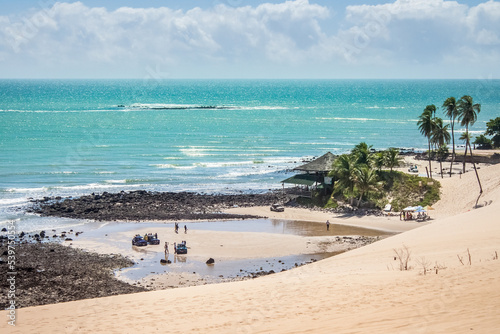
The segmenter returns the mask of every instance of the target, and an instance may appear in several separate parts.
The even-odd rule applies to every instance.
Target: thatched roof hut
[[[311,197],[312,195],[311,189],[325,188],[331,186],[332,182],[332,178],[327,176],[332,169],[333,164],[335,157],[331,152],[327,152],[326,154],[310,162],[295,168],[293,170],[303,172],[282,181],[284,188],[284,184],[293,184],[301,189],[303,189],[296,193],[301,196]]]
[[[327,152],[327,153],[320,157],[310,162],[300,166],[293,169],[299,171],[303,171],[309,173],[317,173],[326,174],[332,170],[332,166],[335,159],[335,156],[331,152]]]

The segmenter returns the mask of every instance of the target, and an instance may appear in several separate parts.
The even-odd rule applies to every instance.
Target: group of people
[[[412,212],[408,211],[407,212],[403,211],[401,211],[400,216],[400,220],[402,220],[407,221],[415,219],[413,216]],[[416,219],[418,220],[422,219],[426,220],[427,216],[425,212],[418,212]]]
[[[178,234],[179,226],[178,222],[177,224],[176,222],[174,228],[175,229],[175,233]],[[186,235],[187,233],[187,227],[188,226],[184,225],[184,231]]]
[[[167,254],[169,253],[168,242],[165,242],[164,246],[165,254]],[[176,234],[178,234],[179,228],[179,224],[177,223],[175,223],[174,228]],[[173,246],[174,248],[174,254],[177,254],[177,243],[174,242]],[[188,230],[186,225],[184,225],[184,233],[187,234],[187,230]],[[181,244],[186,245],[186,241],[182,241]]]

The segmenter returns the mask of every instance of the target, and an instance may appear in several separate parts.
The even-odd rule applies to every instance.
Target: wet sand
[[[129,283],[152,289],[156,289],[212,283],[251,278],[290,269],[371,243],[390,234],[382,231],[332,224],[329,231],[323,225],[310,222],[258,219],[215,222],[196,222],[186,223],[188,230],[187,235],[182,231],[175,233],[173,223],[126,223],[112,222],[96,226],[71,241],[71,246],[103,254],[120,253],[135,262],[134,266],[117,272],[117,277]],[[149,245],[145,247],[132,246],[130,240],[134,234],[156,233],[161,241],[161,245]],[[188,245],[188,255],[173,255],[173,242],[179,243],[184,240]],[[164,242],[169,242],[170,254],[164,254]],[[215,259],[215,264],[208,267],[205,262],[210,258]],[[159,263],[161,259],[172,262],[168,264]]]

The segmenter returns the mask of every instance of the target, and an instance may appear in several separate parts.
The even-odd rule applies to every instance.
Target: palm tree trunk
[[[451,178],[452,172],[453,164],[455,160],[455,154],[456,156],[455,150],[454,133],[454,122],[451,118],[450,122],[451,121],[452,139],[452,157],[450,166],[450,170],[449,174]]]
[[[466,143],[466,145],[463,161],[463,171],[461,172],[465,173],[466,167],[466,160],[467,150],[468,148]]]
[[[469,143],[469,148],[471,159],[476,176],[479,186],[480,189],[478,198],[477,198],[475,206],[477,207],[478,202],[483,192],[482,187],[480,180],[475,163],[473,159],[473,156],[472,149],[470,146],[470,141]]]
[[[429,149],[428,154],[429,170],[429,174],[431,179],[432,179],[432,175],[431,162],[431,149],[430,138],[428,141],[428,147]]]
[[[468,123],[466,126],[466,134],[467,134],[465,150],[463,162],[463,173],[465,173],[466,169],[466,160],[468,145],[469,140],[468,137]]]

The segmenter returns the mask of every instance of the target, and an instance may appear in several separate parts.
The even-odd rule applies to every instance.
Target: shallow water
[[[179,224],[182,234],[183,226],[187,224],[188,230],[222,231],[233,232],[255,232],[279,234],[288,234],[304,236],[347,236],[351,235],[376,236],[390,235],[392,233],[371,229],[332,223],[328,232],[325,224],[302,221],[283,220],[273,219],[248,219],[246,220],[208,221],[201,221],[182,223]],[[104,234],[109,234],[117,232],[132,231],[142,228],[150,228],[153,230],[158,227],[174,226],[174,223],[132,222],[90,222],[79,227],[79,230],[85,231],[86,236],[98,237]],[[332,218],[332,222],[336,221]]]
[[[118,276],[122,279],[136,281],[153,274],[176,273],[191,273],[200,275],[205,282],[215,282],[227,279],[243,277],[262,271],[268,272],[272,270],[275,272],[279,272],[312,262],[327,258],[339,253],[301,254],[276,257],[231,260],[215,260],[215,265],[208,265],[203,261],[191,258],[187,255],[166,254],[159,252],[152,258],[145,259],[139,263],[130,268],[126,268],[121,270]],[[161,264],[160,259],[171,260],[170,264]]]
[[[187,255],[163,254],[163,247],[154,246],[140,247],[131,246],[130,239],[118,243],[113,241],[114,245],[120,248],[126,248],[131,247],[142,259],[132,267],[120,270],[117,276],[127,281],[137,281],[150,275],[168,273],[194,273],[201,276],[204,281],[213,282],[231,278],[245,277],[253,273],[272,270],[278,272],[335,255],[338,253],[295,254],[287,256],[231,260],[225,260],[215,259],[215,265],[206,265],[205,260]],[[188,227],[188,231],[193,230],[243,232],[254,232],[280,234],[290,234],[304,236],[350,236],[354,235],[367,236],[384,236],[391,233],[381,231],[336,224],[331,224],[328,232],[325,224],[297,221],[266,219],[256,219],[254,220],[236,220],[209,222],[191,222],[185,223]],[[101,242],[105,242],[108,234],[131,231],[131,239],[134,230],[147,228],[154,232],[155,228],[169,226],[173,227],[174,223],[142,223],[120,222],[102,223],[94,222],[86,225],[84,234],[78,238],[92,239]],[[170,264],[161,264],[160,259],[171,260]],[[180,223],[181,231],[184,223]],[[183,235],[182,231],[179,236]]]

